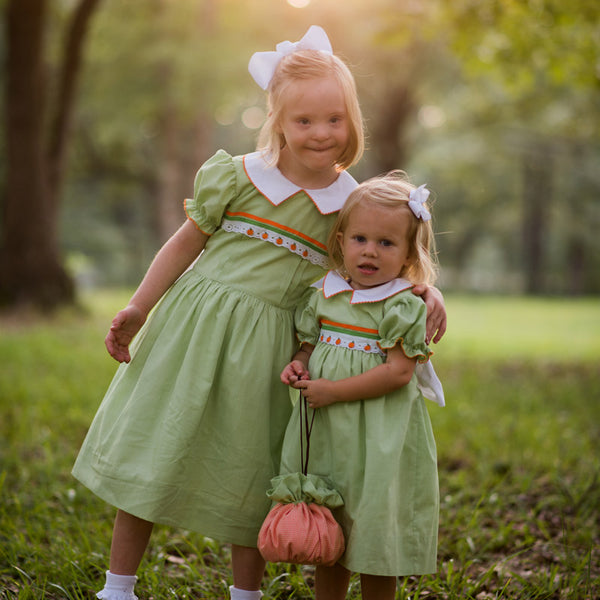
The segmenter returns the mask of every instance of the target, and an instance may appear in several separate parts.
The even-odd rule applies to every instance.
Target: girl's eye
[[[393,245],[391,241],[385,239],[381,241],[381,245],[388,247]]]
[[[302,118],[298,120],[299,124],[304,125],[305,125],[309,124],[309,120],[305,118]]]
[[[356,241],[361,243],[365,241],[365,237],[361,235],[354,235],[353,238]]]

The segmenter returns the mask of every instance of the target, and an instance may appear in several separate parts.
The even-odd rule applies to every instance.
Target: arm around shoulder
[[[425,303],[427,308],[426,333],[426,343],[433,341],[435,344],[441,340],[446,331],[447,325],[447,320],[446,309],[444,299],[440,290],[433,286],[428,286],[424,284],[420,284],[415,286],[412,291],[416,295],[421,297]]]

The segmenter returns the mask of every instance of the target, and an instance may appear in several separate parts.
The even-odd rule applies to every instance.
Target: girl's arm
[[[388,350],[386,362],[359,375],[335,381],[325,379],[309,380],[299,380],[292,386],[303,390],[302,395],[307,398],[311,408],[320,408],[338,402],[348,402],[375,398],[389,393],[406,385],[411,379],[418,359],[406,357],[400,345]]]
[[[287,385],[292,385],[297,382],[304,379],[310,379],[308,367],[310,357],[314,349],[314,345],[303,343],[300,350],[293,357],[291,362],[285,367],[280,376],[281,382]]]
[[[144,323],[150,311],[169,288],[186,270],[203,249],[209,236],[199,230],[191,220],[187,220],[180,228],[164,245],[156,255],[140,285],[132,297],[127,307],[118,313],[113,320],[111,327],[105,341],[109,354],[119,362],[130,362],[129,344]]]
[[[426,331],[426,343],[429,344],[432,340],[435,344],[441,340],[446,330],[447,324],[447,319],[445,305],[443,296],[439,289],[422,284],[414,286],[412,293],[421,297],[424,301],[427,308]]]

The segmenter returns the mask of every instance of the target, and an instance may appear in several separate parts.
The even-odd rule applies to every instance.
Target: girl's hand
[[[435,344],[441,340],[446,330],[447,324],[447,318],[444,300],[442,294],[437,288],[428,286],[424,284],[420,284],[415,286],[412,290],[413,294],[421,297],[424,301],[427,308],[426,331],[426,343],[429,344],[431,340]]]
[[[339,398],[334,393],[334,389],[333,382],[322,378],[317,380],[299,381],[292,386],[301,390],[302,395],[307,399],[309,407],[315,409],[327,406],[334,403],[338,402]]]
[[[134,337],[140,330],[146,319],[146,315],[137,307],[133,305],[129,305],[118,313],[113,320],[108,334],[105,339],[105,344],[110,355],[119,362],[124,362],[129,363],[131,359],[129,351],[129,345]]]
[[[302,361],[298,360],[294,360],[285,367],[280,376],[282,382],[287,385],[292,385],[301,380],[305,380],[310,379],[309,373]]]

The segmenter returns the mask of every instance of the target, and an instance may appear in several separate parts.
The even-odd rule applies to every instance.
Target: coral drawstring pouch
[[[344,505],[342,497],[326,478],[307,473],[310,447],[310,436],[314,420],[315,410],[309,422],[307,400],[300,396],[300,420],[301,472],[279,475],[271,480],[271,487],[266,494],[275,504],[268,514],[261,528],[258,539],[258,549],[266,561],[329,566],[335,564],[345,550],[344,536],[340,526],[332,515],[331,509]]]

